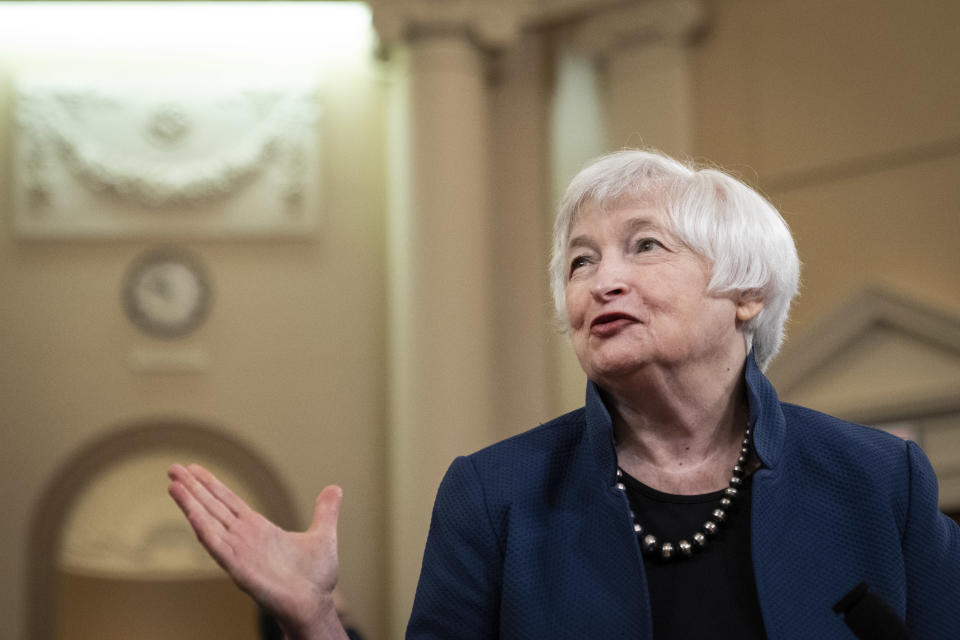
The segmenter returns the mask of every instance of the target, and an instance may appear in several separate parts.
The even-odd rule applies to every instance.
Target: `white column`
[[[555,198],[559,199],[568,182],[584,163],[601,153],[627,147],[654,147],[672,155],[689,156],[693,146],[692,81],[688,50],[692,36],[703,26],[704,13],[698,0],[644,0],[643,2],[604,4],[582,14],[579,19],[566,27],[559,39],[551,143]],[[582,405],[585,377],[566,339],[557,339],[553,346],[553,385],[556,410],[563,411]]]
[[[608,151],[607,117],[602,88],[595,64],[590,55],[574,47],[565,47],[556,53],[554,71],[555,82],[550,121],[550,134],[551,200],[558,203],[569,182],[589,160]],[[551,337],[551,376],[553,391],[551,398],[554,413],[561,414],[583,405],[586,377],[565,335],[556,334]],[[546,213],[549,219],[544,224],[551,229],[555,210],[551,207]]]
[[[509,2],[484,3],[478,8],[467,2],[386,1],[373,3],[374,20],[383,44],[390,49],[392,76],[390,193],[390,396],[386,460],[390,509],[386,542],[389,548],[389,622],[391,637],[401,637],[411,608],[435,492],[444,471],[456,455],[470,453],[495,439],[492,357],[492,222],[489,177],[489,103],[484,50],[509,35]]]
[[[705,13],[699,0],[647,0],[619,6],[593,15],[577,27],[573,40],[574,47],[592,55],[602,75],[608,127],[608,146],[613,149],[631,146],[653,146],[673,155],[687,155],[693,152],[693,79],[689,58],[691,40],[705,23]]]
[[[639,128],[646,142],[674,152],[689,143],[689,110],[685,58],[673,50],[684,40],[670,33],[690,33],[683,9],[700,5],[685,0],[649,0],[633,4],[601,1],[549,2],[542,0],[369,0],[382,46],[388,54],[391,98],[389,136],[390,361],[386,363],[390,397],[384,460],[388,468],[388,559],[389,622],[390,635],[400,637],[408,616],[419,571],[432,503],[440,477],[454,456],[470,452],[498,438],[493,354],[496,311],[494,223],[490,165],[492,151],[487,53],[512,41],[522,22],[550,32],[575,22],[574,46],[600,71],[601,111],[606,115],[608,138],[616,147],[635,140],[615,141],[626,131]],[[621,28],[628,17],[633,28]],[[601,133],[604,118],[596,118]]]

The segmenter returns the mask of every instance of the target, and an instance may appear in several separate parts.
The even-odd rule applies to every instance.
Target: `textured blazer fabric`
[[[611,421],[594,384],[588,384],[585,407],[452,463],[438,491],[413,610],[407,632],[407,638],[558,638],[651,639],[652,635],[644,565],[624,493],[616,488],[616,461]],[[863,580],[909,628],[912,637],[921,640],[960,638],[960,528],[938,510],[936,477],[920,447],[875,429],[848,423],[805,408],[781,403],[750,355],[745,366],[755,450],[762,463],[753,480],[751,533],[753,562],[758,597],[767,634],[774,640],[849,640],[855,637],[832,607]]]

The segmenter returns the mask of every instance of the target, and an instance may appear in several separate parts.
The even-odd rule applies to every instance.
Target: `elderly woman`
[[[556,218],[551,278],[556,305],[588,381],[585,407],[452,463],[438,491],[408,638],[803,638],[899,637],[948,638],[960,631],[960,528],[938,511],[936,478],[926,458],[916,444],[780,401],[762,372],[781,346],[790,303],[798,287],[799,261],[788,227],[774,208],[751,188],[718,170],[694,168],[653,152],[625,151],[601,158],[573,178]],[[291,638],[341,638],[331,599],[337,571],[335,530],[341,492],[332,486],[320,493],[312,527],[302,535],[280,531],[254,513],[201,467],[172,467],[170,491],[208,550],[261,604],[275,613]]]

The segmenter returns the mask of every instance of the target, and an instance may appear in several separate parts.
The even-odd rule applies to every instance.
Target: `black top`
[[[657,640],[712,639],[750,640],[766,638],[757,596],[750,551],[750,502],[753,477],[746,477],[739,496],[729,511],[727,519],[703,549],[697,550],[691,558],[678,557],[665,561],[653,556],[644,556],[653,622],[653,635]],[[624,473],[623,480],[630,505],[645,532],[655,534],[660,541],[692,540],[692,536],[718,507],[723,491],[699,495],[673,495],[656,491]]]

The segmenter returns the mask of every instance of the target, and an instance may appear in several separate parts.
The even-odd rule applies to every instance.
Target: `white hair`
[[[689,165],[654,151],[626,150],[599,157],[574,177],[560,202],[554,226],[550,279],[558,320],[563,330],[569,330],[566,310],[565,291],[568,275],[566,254],[570,230],[582,208],[587,205],[603,208],[613,204],[653,199],[666,213],[673,233],[692,250],[710,262],[713,268],[708,290],[712,294],[754,292],[763,300],[763,310],[743,327],[747,350],[752,349],[760,367],[764,370],[780,349],[791,302],[798,290],[800,263],[790,230],[779,212],[760,194],[739,180],[715,168]]]

